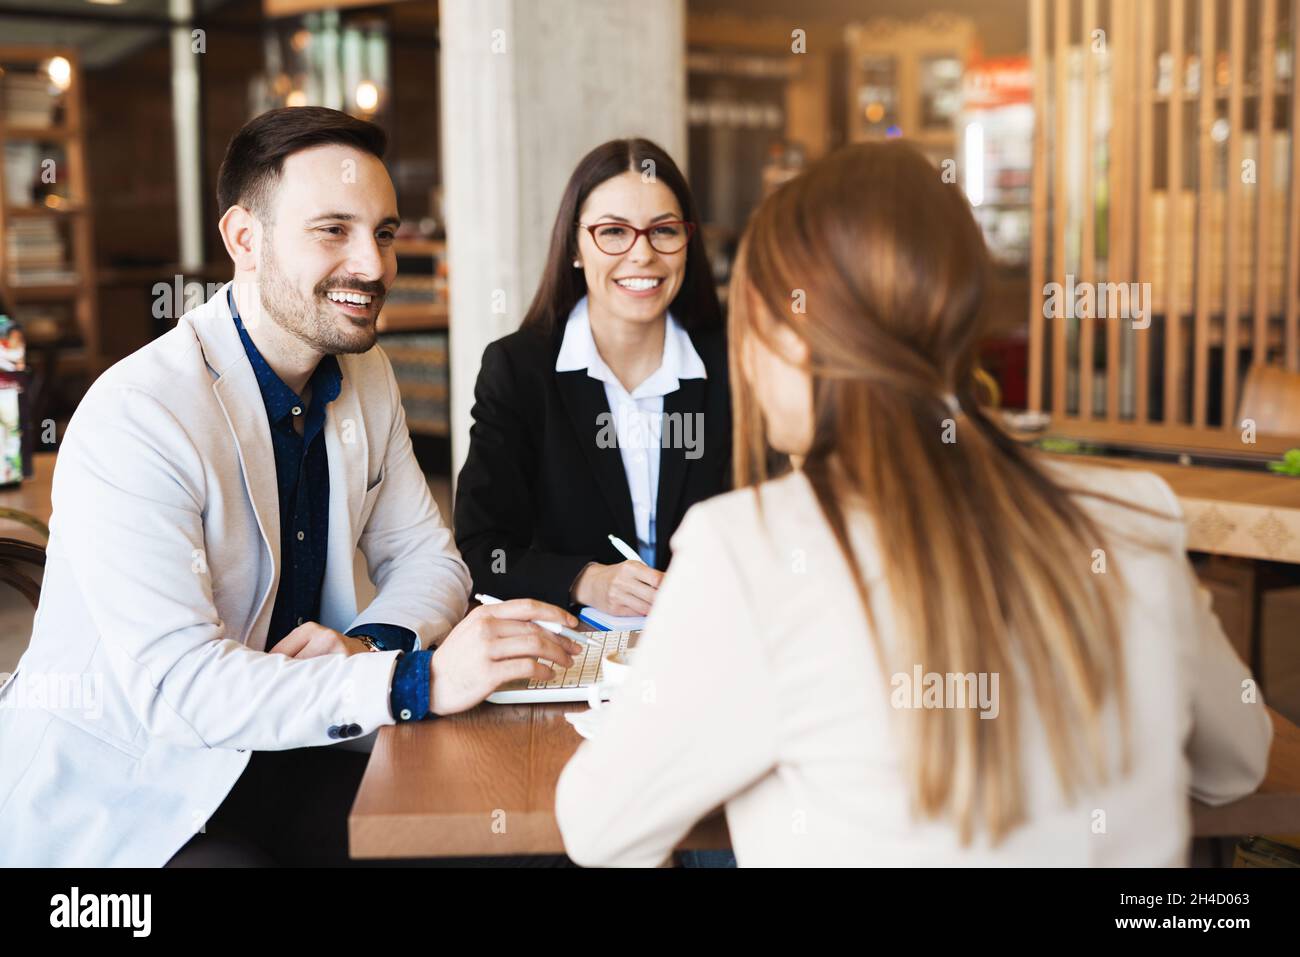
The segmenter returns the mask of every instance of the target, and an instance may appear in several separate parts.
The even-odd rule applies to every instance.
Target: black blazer
[[[570,604],[570,586],[586,563],[614,564],[625,560],[606,538],[611,532],[635,547],[635,521],[619,447],[599,448],[597,437],[609,411],[604,384],[583,371],[554,371],[565,325],[561,322],[554,336],[522,329],[487,346],[476,385],[468,456],[459,477],[454,506],[454,527],[457,544],[473,576],[474,590],[502,598],[533,597],[564,607]],[[731,417],[725,337],[720,329],[690,334],[692,342],[706,369],[707,379],[682,379],[678,390],[664,397],[664,413],[702,413],[702,446],[697,432],[694,438],[700,457],[688,460],[686,447],[661,448],[656,513],[656,568],[667,568],[670,540],[688,507],[731,487]]]

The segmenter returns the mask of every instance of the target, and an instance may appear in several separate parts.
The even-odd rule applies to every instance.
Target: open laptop
[[[524,679],[506,684],[488,696],[487,702],[500,703],[587,702],[590,687],[601,680],[601,663],[606,655],[624,650],[639,632],[627,631],[606,631],[585,633],[602,643],[600,648],[588,644],[563,675],[557,675],[553,680]]]

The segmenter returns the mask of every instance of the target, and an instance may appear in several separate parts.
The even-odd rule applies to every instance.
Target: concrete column
[[[685,169],[685,0],[440,0],[440,36],[443,180],[448,236],[451,326],[449,347],[453,478],[467,453],[473,389],[485,345],[517,328],[539,280],[560,195],[576,162],[593,147],[611,138],[639,135],[658,141]]]
[[[177,179],[177,201],[180,269],[184,273],[200,270],[205,263],[203,227],[203,188],[201,180],[200,134],[199,126],[200,110],[198,63],[192,31],[194,0],[169,0],[169,14],[173,24],[170,33],[173,120]]]

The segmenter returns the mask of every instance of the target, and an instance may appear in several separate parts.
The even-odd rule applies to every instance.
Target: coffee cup
[[[602,661],[600,679],[589,688],[588,703],[593,710],[601,707],[604,701],[610,698],[613,691],[626,680],[630,672],[634,649],[628,648],[607,654]]]

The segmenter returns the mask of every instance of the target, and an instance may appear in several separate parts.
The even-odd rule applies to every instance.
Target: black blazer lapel
[[[591,468],[597,484],[615,520],[615,527],[609,530],[635,547],[635,521],[632,509],[631,496],[603,383],[589,376],[585,370],[555,373],[555,380],[578,443]],[[609,441],[598,443],[598,438],[608,437]]]
[[[687,458],[687,438],[694,450],[691,454],[698,455],[703,448],[704,435],[701,421],[705,405],[706,379],[682,379],[675,391],[664,396],[663,439],[661,443],[659,477],[656,506],[656,566],[665,569],[670,552],[669,540],[680,519],[678,512],[687,476],[692,460]]]

